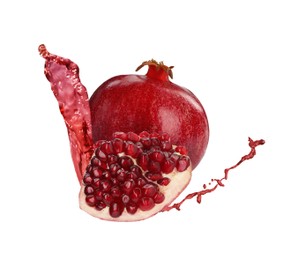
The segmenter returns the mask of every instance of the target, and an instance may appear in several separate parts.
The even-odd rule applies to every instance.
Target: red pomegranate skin
[[[202,158],[206,150],[209,138],[209,129],[207,117],[204,108],[196,96],[190,91],[171,82],[168,78],[168,74],[162,69],[157,74],[157,67],[150,66],[147,75],[122,75],[114,77],[106,81],[94,92],[89,101],[91,112],[93,135],[93,142],[102,139],[110,139],[113,133],[119,131],[128,132],[132,131],[138,133],[144,131],[161,133],[163,132],[167,133],[171,136],[173,145],[182,145],[187,148],[192,164],[192,170],[196,167]]]

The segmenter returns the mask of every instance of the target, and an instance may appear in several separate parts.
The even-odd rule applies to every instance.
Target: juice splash
[[[90,114],[89,100],[86,88],[82,84],[79,77],[79,69],[77,65],[70,60],[49,53],[44,45],[39,45],[39,54],[45,59],[45,75],[51,84],[51,88],[58,102],[60,111],[63,116],[67,129],[69,138],[72,157],[75,169],[79,182],[82,182],[83,175],[89,162],[93,152],[91,115]]]
[[[228,179],[229,171],[234,169],[244,162],[244,161],[252,159],[256,154],[256,148],[257,146],[265,144],[265,141],[262,139],[254,141],[250,138],[249,139],[249,147],[251,148],[250,152],[246,155],[245,155],[234,165],[224,170],[224,175],[222,178],[218,179],[211,179],[211,181],[208,185],[206,184],[203,185],[203,190],[198,191],[187,195],[183,200],[178,203],[176,203],[163,209],[163,211],[169,211],[173,209],[180,210],[181,205],[187,200],[196,197],[197,203],[201,204],[202,196],[212,192],[218,188],[219,187],[224,187],[224,185],[223,181]],[[210,184],[215,183],[215,185],[211,188],[207,188]]]

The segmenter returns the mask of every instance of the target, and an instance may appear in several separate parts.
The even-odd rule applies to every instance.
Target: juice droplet
[[[46,60],[44,73],[48,80],[51,84],[51,88],[58,102],[61,114],[62,114],[67,128],[69,137],[72,157],[75,169],[79,182],[81,183],[85,171],[93,151],[92,132],[91,118],[88,95],[86,89],[82,84],[79,77],[79,68],[75,63],[68,59],[49,53],[44,45],[39,45],[39,54]]]
[[[187,200],[196,197],[197,203],[201,203],[202,197],[204,195],[212,192],[218,188],[220,185],[220,187],[224,187],[223,180],[227,180],[230,169],[231,170],[237,167],[243,162],[247,160],[252,159],[256,154],[256,147],[265,143],[265,141],[261,139],[259,140],[253,141],[250,137],[249,140],[249,145],[251,149],[249,153],[248,154],[243,156],[236,164],[224,170],[224,175],[225,176],[220,179],[211,179],[211,182],[208,183],[209,187],[214,181],[215,185],[211,188],[207,188],[206,184],[203,185],[203,190],[189,194],[181,201],[172,205],[168,206],[163,209],[163,211],[169,211],[173,209],[180,210],[181,205]]]

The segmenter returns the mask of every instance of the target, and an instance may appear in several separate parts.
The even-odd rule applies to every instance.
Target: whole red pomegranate
[[[153,60],[143,63],[138,69],[146,65],[150,68],[146,75],[122,75],[111,78],[105,82],[97,89],[89,100],[86,88],[80,83],[78,66],[70,60],[49,53],[44,45],[39,45],[39,52],[45,59],[45,75],[50,82],[52,90],[57,100],[67,128],[70,142],[72,157],[79,182],[81,186],[79,197],[80,208],[95,217],[115,221],[133,221],[145,219],[161,211],[167,211],[173,209],[180,209],[180,205],[187,199],[197,197],[197,201],[201,202],[201,196],[213,191],[219,186],[223,186],[222,181],[227,179],[228,170],[236,168],[242,161],[252,158],[255,154],[255,147],[265,142],[261,140],[255,141],[248,139],[252,151],[245,156],[235,165],[225,171],[225,176],[221,179],[211,179],[216,185],[210,188],[203,184],[203,190],[187,195],[181,202],[170,205],[186,187],[190,181],[192,170],[198,165],[204,154],[207,146],[209,135],[208,121],[202,105],[192,92],[173,83],[169,79],[172,75],[172,67],[168,67]]]
[[[110,139],[115,131],[122,131],[127,132],[131,131],[139,133],[143,131],[162,133],[164,132],[171,136],[172,142],[176,145],[180,145],[185,146],[191,159],[193,169],[197,166],[204,154],[208,143],[209,135],[209,128],[206,114],[202,105],[194,94],[190,91],[173,83],[169,79],[169,75],[172,79],[172,67],[168,67],[162,63],[151,60],[142,64],[137,70],[148,64],[148,71],[146,75],[122,75],[111,78],[98,87],[90,99],[90,103],[93,135],[93,141],[104,139]]]

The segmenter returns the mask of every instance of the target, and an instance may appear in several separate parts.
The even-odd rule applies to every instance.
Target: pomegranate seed
[[[107,161],[107,157],[105,153],[99,148],[101,147],[98,147],[95,152],[96,157],[100,159],[102,161]]]
[[[156,162],[163,162],[165,158],[165,156],[162,151],[154,151],[150,153],[149,156],[150,159]]]
[[[161,145],[160,145],[162,150],[165,151],[170,151],[172,148],[172,143],[169,141],[161,141]]]
[[[114,200],[112,195],[108,193],[103,193],[102,195],[103,201],[108,207],[113,201]]]
[[[103,177],[104,179],[111,180],[111,175],[109,171],[107,170],[103,172]]]
[[[128,180],[132,179],[133,180],[138,180],[136,179],[140,176],[135,173],[130,171],[130,172],[127,173],[126,178]]]
[[[128,132],[127,135],[127,140],[133,141],[134,142],[138,142],[140,138],[139,135],[135,134],[137,133],[132,132]]]
[[[129,195],[125,194],[123,194],[121,200],[123,203],[124,204],[125,204],[129,203],[130,199]]]
[[[160,142],[159,138],[155,137],[151,137],[151,142],[152,146],[160,146],[161,142]]]
[[[111,184],[109,180],[101,180],[100,185],[100,189],[105,192],[109,191],[111,188]]]
[[[127,140],[127,134],[123,132],[116,132],[113,134],[113,138],[118,138],[123,140]]]
[[[161,151],[161,147],[157,146],[153,146],[149,149],[148,153],[150,154],[157,151]]]
[[[124,142],[122,139],[118,138],[114,138],[112,141],[112,143],[115,153],[121,153],[123,152],[123,148]]]
[[[137,163],[144,171],[147,170],[148,166],[149,160],[148,154],[144,153],[143,153],[139,155],[137,159]]]
[[[97,201],[96,206],[95,205],[96,210],[100,211],[106,207],[106,204],[102,201]]]
[[[129,170],[132,165],[133,167],[134,163],[130,157],[126,156],[123,156],[119,158],[119,163],[122,168],[126,170]]]
[[[148,168],[149,171],[154,172],[161,172],[161,167],[159,162],[151,161],[149,161]]]
[[[138,176],[141,176],[142,172],[140,168],[141,167],[136,166],[138,165],[133,165],[130,169],[130,171],[134,173]]]
[[[93,183],[92,183],[95,188],[99,188],[100,186],[100,182],[101,182],[100,178],[94,178],[93,181]]]
[[[98,166],[102,168],[103,169],[107,169],[107,163],[103,161],[102,161],[96,157],[93,157],[91,161],[91,164],[94,166]]]
[[[118,163],[113,163],[115,164],[111,164],[109,167],[109,171],[110,170],[112,176],[116,176],[116,175],[119,169],[120,171],[121,167]]]
[[[175,149],[175,151],[183,155],[187,155],[188,153],[187,149],[185,148],[187,147],[181,146],[177,146]]]
[[[115,218],[119,217],[122,213],[124,209],[124,205],[123,207],[122,203],[114,202],[112,204],[111,202],[109,209],[109,213],[111,216],[111,217]]]
[[[94,167],[99,166],[99,161],[100,161],[97,157],[93,156],[95,157],[92,157],[91,162],[92,167],[93,167],[96,166]]]
[[[118,162],[118,156],[116,155],[111,154],[107,156],[107,161],[108,165],[110,165]]]
[[[120,182],[116,179],[118,178],[111,178],[112,185],[116,185]]]
[[[126,142],[124,150],[125,154],[126,154],[134,158],[136,158],[138,154],[139,150],[138,148],[133,142],[129,141],[127,142]]]
[[[108,142],[103,143],[100,147],[101,150],[107,155],[114,153],[114,150],[112,142],[106,141]]]
[[[122,190],[127,194],[129,194],[132,190],[134,188],[135,184],[134,180],[127,180],[125,181],[124,182],[124,183],[122,187]]]
[[[153,200],[154,198],[154,202],[158,204],[163,202],[165,199],[165,197],[163,193],[159,192],[154,196]]]
[[[167,186],[170,182],[171,180],[169,178],[165,177],[163,178],[162,178],[158,180],[157,181],[158,184],[163,186]]]
[[[121,196],[122,194],[120,189],[119,186],[113,186],[110,191],[112,196],[115,198],[117,198]]]
[[[172,152],[170,151],[163,151],[164,155],[165,155],[165,159],[169,159],[172,154]]]
[[[102,144],[106,142],[106,140],[98,140],[95,144],[94,146],[96,147],[100,147]]]
[[[130,201],[126,206],[126,209],[129,214],[135,214],[138,208],[138,207],[135,203]]]
[[[85,185],[90,184],[91,184],[93,180],[89,173],[86,173],[83,178],[83,182]]]
[[[149,180],[153,181],[157,181],[163,178],[162,174],[160,173],[158,173],[146,172],[145,175]]]
[[[135,157],[134,156],[135,160],[142,152],[143,154],[143,146],[142,148],[140,147],[136,144],[137,148],[137,153]]]
[[[143,187],[147,182],[145,178],[143,177],[141,177],[137,179],[137,184],[139,187]]]
[[[173,153],[170,157],[171,160],[176,163],[178,161],[180,157],[178,154]]]
[[[138,135],[142,138],[144,137],[149,138],[150,136],[150,135],[147,131],[143,131]]]
[[[86,168],[86,172],[89,173],[92,171],[93,166],[90,164],[88,164]]]
[[[103,171],[100,167],[96,166],[98,167],[94,167],[92,170],[92,174],[93,176],[91,177],[101,177],[103,175]]]
[[[94,195],[90,195],[86,196],[86,200],[85,198],[87,204],[90,206],[95,206],[95,205],[97,201]]]
[[[142,192],[144,196],[148,197],[152,197],[156,194],[158,190],[157,186],[152,183],[149,183],[145,184],[142,188]]]
[[[172,172],[174,170],[175,166],[175,162],[170,159],[166,159],[163,164],[162,163],[161,170],[162,172],[167,174]]]
[[[132,190],[132,191],[130,195],[130,199],[134,202],[136,202],[141,198],[142,194],[142,192],[140,188],[136,187]]]
[[[102,191],[97,189],[96,191],[95,189],[94,195],[97,200],[102,200],[103,192]]]
[[[142,151],[143,147],[144,148],[142,143],[139,141],[135,143],[138,148],[140,148],[139,151]]]
[[[176,164],[176,167],[179,172],[185,171],[188,168],[190,164],[190,158],[186,156],[184,156],[184,155],[180,157]]]
[[[153,199],[148,197],[143,197],[139,202],[139,208],[143,211],[147,211],[151,209],[155,206],[155,203]]]
[[[86,195],[90,195],[94,193],[94,189],[91,185],[87,185],[84,190],[84,192]]]
[[[152,143],[151,144],[151,139],[148,137],[142,137],[140,140],[140,141],[142,144],[146,149],[150,148]]]
[[[124,169],[121,169],[117,171],[117,177],[116,177],[119,182],[121,182],[125,181],[127,173],[126,172]]]

